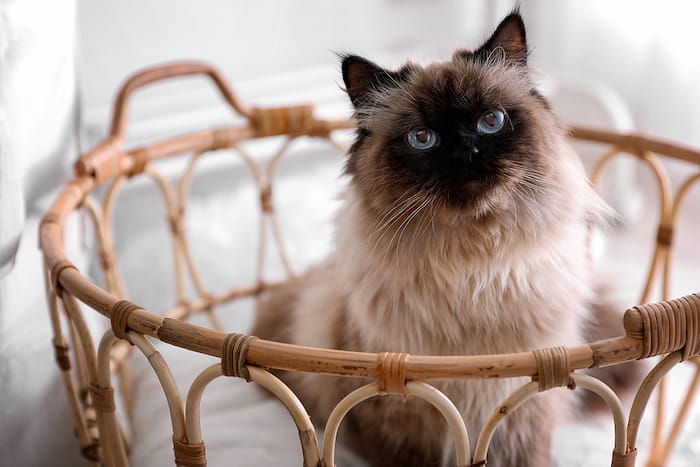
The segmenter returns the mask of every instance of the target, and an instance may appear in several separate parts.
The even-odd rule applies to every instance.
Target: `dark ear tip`
[[[527,42],[524,22],[517,8],[517,7],[501,21],[492,35],[480,49],[475,54],[482,59],[489,58],[494,51],[500,50],[506,60],[513,64],[524,65],[527,63]]]
[[[520,6],[519,4],[515,6],[505,18],[505,19],[509,19],[521,22],[522,23],[523,22],[522,17],[520,11]]]
[[[356,81],[356,76],[358,73],[362,74],[362,69],[371,63],[367,60],[357,55],[345,54],[340,56],[342,60],[341,65],[342,76],[347,86],[352,87],[351,82]]]
[[[519,30],[523,37],[525,36],[525,26],[524,21],[517,7],[501,21],[499,29],[507,26],[510,27],[515,27]]]
[[[358,63],[365,64],[371,63],[366,59],[360,56],[352,54],[340,54],[339,57],[341,60],[341,64],[343,71],[344,71],[351,66]]]

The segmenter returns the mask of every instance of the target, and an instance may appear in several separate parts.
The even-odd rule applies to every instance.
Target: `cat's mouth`
[[[493,189],[496,182],[495,177],[489,176],[470,176],[457,182],[452,182],[438,191],[438,196],[443,198],[448,206],[460,210],[473,206],[479,203],[489,196],[489,194]]]
[[[491,188],[493,182],[487,177],[482,177],[478,178],[472,178],[464,182],[460,188],[462,193],[468,196],[473,197],[484,195],[486,191]]]

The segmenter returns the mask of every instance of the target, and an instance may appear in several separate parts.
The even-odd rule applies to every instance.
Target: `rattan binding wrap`
[[[40,224],[40,246],[44,255],[46,289],[58,368],[62,373],[73,412],[79,444],[89,464],[126,465],[128,448],[113,410],[114,401],[111,380],[114,373],[125,376],[124,358],[131,352],[142,352],[162,382],[171,413],[176,464],[181,466],[207,465],[199,422],[199,404],[206,384],[223,375],[241,377],[268,388],[288,409],[299,430],[305,466],[333,466],[334,432],[347,410],[364,399],[387,393],[426,399],[443,413],[454,435],[458,465],[484,465],[490,434],[508,413],[537,392],[568,386],[594,391],[609,404],[616,423],[615,448],[611,465],[636,466],[636,432],[652,391],[671,368],[681,361],[694,359],[700,349],[700,296],[695,294],[670,300],[670,275],[675,227],[688,191],[700,180],[700,173],[690,176],[674,194],[660,156],[681,160],[700,168],[700,151],[639,135],[623,135],[601,130],[572,128],[571,137],[607,144],[611,149],[603,155],[593,173],[594,183],[611,160],[623,154],[634,157],[652,169],[659,188],[660,216],[657,241],[640,304],[624,313],[625,336],[569,348],[544,349],[507,355],[461,356],[430,356],[336,351],[288,345],[221,331],[215,312],[216,306],[243,297],[260,295],[269,285],[262,274],[265,242],[261,242],[257,282],[245,287],[217,293],[206,290],[191,260],[183,219],[186,184],[200,155],[222,148],[234,148],[250,167],[258,186],[263,227],[272,234],[290,276],[294,275],[286,255],[271,194],[274,168],[294,137],[314,137],[332,140],[334,131],[353,127],[352,121],[317,120],[310,105],[269,109],[245,106],[218,71],[203,63],[182,62],[151,68],[133,76],[123,86],[116,100],[110,135],[75,163],[75,176],[50,207]],[[125,299],[111,237],[110,217],[116,192],[131,176],[151,177],[165,192],[176,256],[177,306],[159,316]],[[201,74],[211,79],[227,103],[247,121],[245,125],[206,129],[129,150],[124,147],[130,97],[137,88],[165,79]],[[366,378],[374,382],[347,396],[330,418],[322,452],[312,425],[300,401],[268,369],[327,373]],[[458,411],[445,396],[427,383],[435,379],[524,377],[533,379],[496,410],[482,433],[467,433]],[[75,268],[65,254],[62,230],[67,218],[79,208],[87,211],[93,223],[106,285],[97,286]],[[629,415],[622,413],[618,398],[597,380],[577,373],[581,369],[616,364],[666,354],[642,384]],[[153,347],[150,338],[221,359],[221,364],[205,369],[193,382],[186,401],[182,402],[167,363]],[[251,159],[239,145],[243,140],[285,134],[289,139],[266,165]],[[685,406],[666,437],[658,420],[654,441],[647,455],[649,465],[662,465],[669,455],[689,405]],[[192,154],[178,191],[168,186],[150,162],[182,154]],[[111,327],[96,346],[82,315],[81,303],[110,319]],[[200,311],[211,317],[212,329],[186,322],[189,316]],[[660,279],[662,302],[647,303]],[[186,276],[194,285],[196,296],[188,298],[183,284]],[[107,187],[101,203],[91,193],[100,186]],[[474,455],[469,452],[469,435],[478,440]]]

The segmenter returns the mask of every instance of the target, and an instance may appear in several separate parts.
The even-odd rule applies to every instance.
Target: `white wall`
[[[617,0],[613,2],[579,2],[571,0],[527,0],[522,2],[522,13],[529,27],[529,39],[534,46],[533,61],[550,69],[562,70],[575,75],[589,76],[609,85],[623,97],[632,111],[638,128],[654,135],[688,143],[700,148],[700,54],[697,49],[697,19],[700,14],[700,3],[678,0],[660,2],[652,0]]]
[[[401,57],[418,53],[445,55],[458,46],[481,40],[485,28],[482,20],[487,9],[485,1],[442,0],[427,2],[415,0],[337,0],[249,1],[211,0],[203,3],[181,0],[148,0],[136,2],[115,2],[107,0],[84,0],[78,2],[79,10],[78,20],[84,117],[92,141],[102,136],[115,90],[125,76],[144,66],[180,59],[195,59],[207,61],[220,68],[235,86],[272,76],[284,76],[294,71],[316,67],[327,72],[331,85],[341,80],[336,52],[352,52],[380,58],[402,50]],[[168,105],[168,113],[211,105],[206,96],[198,96],[205,101],[189,101],[184,90],[176,96],[160,96],[152,107]],[[158,91],[150,91],[139,96],[145,102]],[[179,108],[175,101],[184,102]]]

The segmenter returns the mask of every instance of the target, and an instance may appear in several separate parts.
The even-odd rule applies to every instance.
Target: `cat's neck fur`
[[[430,222],[425,218],[415,222],[398,222],[376,239],[377,220],[351,185],[347,193],[344,206],[338,217],[337,253],[334,259],[339,281],[346,289],[350,322],[357,330],[367,350],[375,351],[386,350],[419,353],[490,353],[522,350],[536,346],[570,343],[578,333],[584,311],[581,306],[591,294],[589,270],[586,251],[587,215],[595,196],[585,180],[574,156],[568,154],[561,158],[559,180],[566,187],[552,191],[562,198],[548,205],[560,207],[546,210],[510,209],[504,212],[518,212],[519,220],[509,217],[449,222]],[[542,341],[543,336],[558,336],[559,342]],[[569,151],[563,143],[561,151]],[[471,341],[464,336],[475,336]]]

